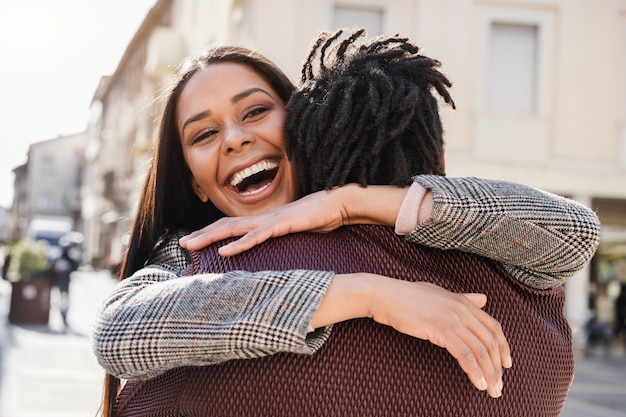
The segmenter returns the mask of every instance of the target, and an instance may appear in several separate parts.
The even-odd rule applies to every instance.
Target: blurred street
[[[104,372],[99,366],[91,351],[89,336],[89,331],[96,309],[106,294],[116,282],[107,271],[93,272],[77,271],[72,274],[68,320],[71,329],[65,332],[57,306],[58,296],[55,289],[52,290],[49,325],[12,325],[7,323],[11,288],[8,282],[0,280],[0,417],[94,417],[97,413],[101,397]]]
[[[65,332],[55,303],[57,298],[54,289],[51,300],[52,306],[49,326],[16,326],[7,323],[11,285],[5,281],[0,282],[0,417],[94,417],[97,412],[101,396],[103,373],[92,354],[88,334],[96,308],[115,282],[108,272],[79,271],[73,274],[70,293],[71,299],[69,315],[70,330]],[[626,417],[626,356],[622,350],[615,349],[611,352],[595,351],[587,357],[577,354],[576,377],[561,417]]]
[[[560,417],[626,417],[626,358],[622,350],[616,349],[614,353],[609,353],[601,351],[593,353],[587,357],[580,355],[576,357],[576,372],[574,381]]]

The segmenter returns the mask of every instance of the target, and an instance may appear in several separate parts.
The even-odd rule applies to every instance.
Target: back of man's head
[[[440,62],[417,53],[419,48],[406,38],[395,36],[375,38],[359,46],[356,41],[365,34],[363,29],[347,33],[341,29],[333,34],[323,32],[314,44],[303,68],[301,88],[293,95],[287,106],[287,120],[285,126],[285,138],[288,155],[296,162],[304,194],[330,188],[348,183],[406,185],[411,182],[411,176],[419,174],[443,174],[441,160],[444,145],[442,125],[434,90],[454,109],[454,103],[447,90],[452,84],[438,69]]]

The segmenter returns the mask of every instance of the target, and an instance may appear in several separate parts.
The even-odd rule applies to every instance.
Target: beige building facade
[[[426,55],[439,59],[453,84],[452,93],[458,109],[443,111],[448,175],[496,178],[519,182],[570,197],[596,210],[603,224],[603,244],[592,264],[567,282],[567,314],[575,330],[580,329],[587,318],[588,308],[594,308],[602,319],[610,320],[615,283],[626,280],[626,61],[626,0],[177,0],[158,0],[131,41],[115,73],[104,79],[93,99],[83,194],[83,213],[87,243],[93,252],[102,253],[111,265],[119,263],[151,149],[159,106],[153,99],[170,80],[172,64],[212,43],[236,44],[255,48],[277,62],[295,82],[299,78],[300,66],[316,33],[346,26],[366,27],[369,35],[401,33],[416,41]]]
[[[51,139],[31,144],[27,156],[27,163],[14,169],[14,196],[10,214],[11,220],[10,240],[15,240],[26,237],[36,222],[45,222],[63,224],[67,229],[78,230],[82,228],[81,203],[80,195],[82,176],[82,163],[87,137],[85,131],[69,135],[64,135]]]

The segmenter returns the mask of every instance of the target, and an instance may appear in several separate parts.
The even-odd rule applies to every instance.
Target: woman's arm
[[[542,289],[558,286],[589,262],[599,243],[600,229],[598,218],[590,209],[574,201],[524,185],[502,181],[473,178],[450,178],[441,176],[421,175],[413,179],[424,188],[418,203],[413,209],[415,218],[414,227],[407,237],[410,241],[442,249],[455,249],[474,253],[502,262],[504,266],[516,279],[532,287]],[[407,196],[408,189],[391,186],[373,186],[363,187],[351,184],[328,191],[318,192],[259,216],[224,218],[182,239],[181,244],[191,249],[197,249],[228,237],[243,236],[242,238],[220,248],[220,254],[227,256],[239,253],[269,238],[300,231],[328,232],[346,224],[377,224],[394,226],[400,210],[411,196]]]
[[[102,367],[114,376],[127,379],[147,379],[179,366],[205,365],[235,359],[258,357],[278,352],[313,353],[325,342],[330,332],[330,327],[309,333],[312,318],[334,276],[332,272],[310,271],[262,272],[254,273],[235,271],[224,274],[209,274],[181,277],[180,273],[189,263],[188,253],[177,244],[178,236],[172,236],[157,246],[149,265],[117,284],[100,309],[92,332],[93,350]]]
[[[102,306],[92,333],[93,349],[101,365],[111,374],[126,379],[147,379],[179,366],[202,366],[234,359],[254,358],[281,352],[312,354],[328,339],[331,324],[354,318],[368,317],[403,333],[429,341],[447,349],[455,357],[474,385],[494,397],[499,396],[502,386],[502,368],[512,366],[509,347],[499,323],[481,309],[487,301],[483,294],[455,294],[433,284],[408,282],[367,273],[333,274],[328,272],[296,270],[282,272],[268,271],[254,273],[235,271],[224,274],[207,274],[185,277],[178,276],[188,263],[186,253],[178,244],[175,235],[158,248],[152,265],[121,281]]]
[[[530,287],[541,289],[551,288],[561,284],[587,264],[597,249],[600,239],[600,222],[592,210],[574,201],[530,187],[510,182],[472,178],[451,178],[432,176],[418,176],[414,179],[432,192],[432,211],[429,217],[407,235],[410,241],[442,249],[457,249],[478,254],[499,261],[512,276]]]

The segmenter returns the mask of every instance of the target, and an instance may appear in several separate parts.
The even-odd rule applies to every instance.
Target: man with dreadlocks
[[[443,132],[433,89],[450,105],[455,106],[447,92],[450,83],[437,69],[439,62],[418,54],[418,48],[403,37],[379,38],[358,47],[355,42],[364,32],[358,30],[342,41],[342,32],[322,35],[314,46],[303,71],[303,88],[290,100],[286,133],[291,156],[297,160],[305,193],[349,183],[409,185],[412,179],[422,185],[410,187],[415,190],[430,188],[433,198],[432,215],[404,239],[385,226],[347,226],[328,234],[298,233],[270,240],[235,257],[219,257],[216,245],[192,253],[192,263],[185,273],[222,272],[238,269],[255,271],[297,268],[331,270],[338,272],[369,271],[403,280],[430,282],[454,292],[478,292],[487,294],[489,302],[484,310],[501,322],[513,350],[514,366],[504,372],[505,392],[496,400],[475,389],[447,351],[426,340],[414,339],[368,319],[349,320],[334,325],[330,339],[313,355],[279,354],[248,360],[233,360],[214,366],[176,368],[147,381],[128,381],[119,397],[117,408],[119,415],[314,416],[559,416],[573,375],[570,329],[563,315],[564,291],[561,284],[574,272],[546,259],[523,268],[457,250],[443,251],[437,248],[471,247],[478,253],[498,253],[492,245],[507,244],[498,233],[504,225],[493,223],[491,227],[497,233],[479,238],[465,235],[461,227],[456,242],[441,242],[433,232],[444,217],[452,217],[462,224],[472,215],[455,209],[440,213],[443,198],[458,202],[486,195],[474,179],[450,179],[443,176]],[[521,200],[511,184],[493,181],[490,189],[504,200],[495,210],[525,210],[506,200]],[[313,59],[319,53],[320,67],[314,72]],[[409,194],[406,199],[419,202],[422,197]],[[554,205],[567,204],[555,196]],[[239,219],[227,219],[231,228]]]

